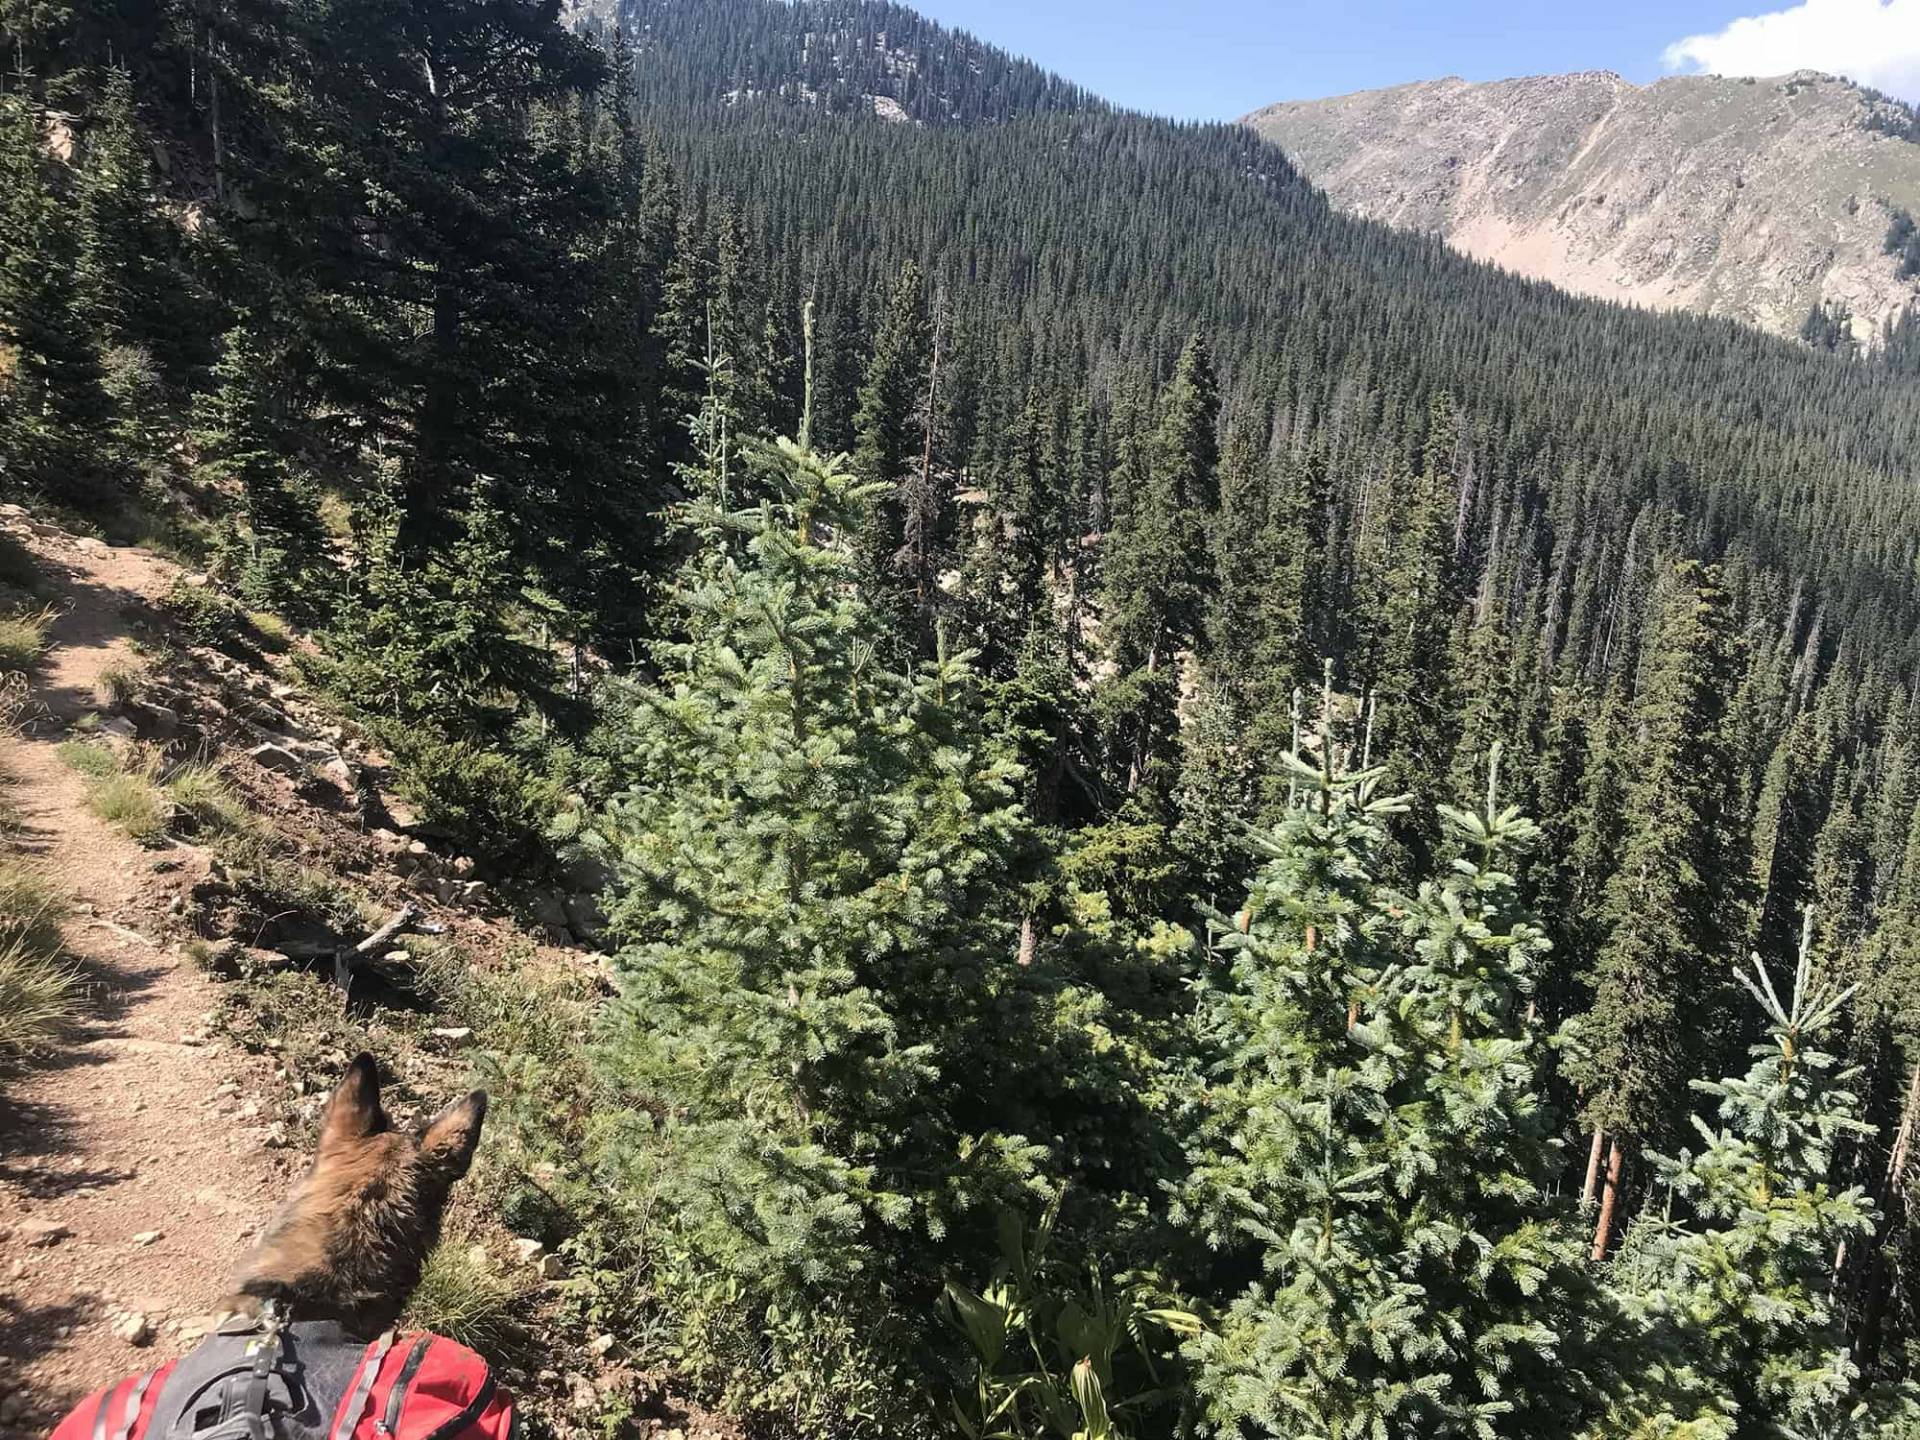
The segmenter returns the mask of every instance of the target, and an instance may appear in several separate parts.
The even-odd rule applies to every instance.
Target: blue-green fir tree
[[[1815,974],[1810,913],[1792,986],[1783,996],[1757,955],[1743,984],[1766,1018],[1766,1036],[1751,1048],[1752,1066],[1744,1075],[1691,1086],[1715,1102],[1713,1117],[1692,1119],[1699,1147],[1652,1159],[1665,1205],[1647,1210],[1629,1229],[1608,1281],[1630,1335],[1634,1364],[1616,1401],[1587,1434],[1596,1437],[1665,1437],[1669,1440],[1796,1440],[1800,1437],[1908,1437],[1920,1432],[1916,1393],[1904,1385],[1863,1389],[1835,1291],[1845,1249],[1870,1242],[1876,1226],[1875,1205],[1863,1189],[1830,1183],[1838,1148],[1870,1134],[1852,1087],[1860,1077],[1826,1048],[1852,995]]]
[[[1385,891],[1372,877],[1386,822],[1405,802],[1378,794],[1379,772],[1341,773],[1323,756],[1318,766],[1296,762],[1297,801],[1263,846],[1270,858],[1218,946],[1225,974],[1201,1007],[1203,1044],[1218,1057],[1197,1100],[1192,1177],[1180,1194],[1182,1216],[1243,1284],[1212,1330],[1190,1342],[1204,1430],[1222,1436],[1403,1437],[1541,1435],[1576,1415],[1585,1384],[1576,1351],[1584,1287],[1577,1238],[1552,1190],[1564,1162],[1537,1073],[1554,1038],[1533,1022],[1529,995],[1547,940],[1519,903],[1508,865],[1537,831],[1489,789],[1484,807],[1440,812],[1455,861],[1410,898]]]
[[[1020,1045],[1003,1030],[1018,964],[1019,894],[1007,877],[1026,823],[1014,797],[1019,771],[1002,745],[984,738],[968,656],[942,653],[910,675],[888,671],[876,652],[876,618],[860,591],[859,536],[880,487],[800,443],[748,444],[738,466],[714,448],[680,517],[693,551],[673,590],[673,637],[656,646],[657,679],[629,685],[609,707],[619,788],[598,829],[617,874],[618,997],[600,1052],[600,1070],[615,1106],[599,1151],[614,1194],[657,1215],[650,1282],[693,1373],[748,1411],[784,1413],[807,1433],[906,1433],[915,1391],[892,1376],[938,1289],[941,1251],[964,1229],[991,1230],[998,1206],[1032,1204],[1038,1148],[992,1128],[996,1071]]]

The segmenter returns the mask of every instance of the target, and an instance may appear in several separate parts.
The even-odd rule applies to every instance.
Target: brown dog
[[[315,1159],[237,1272],[237,1292],[220,1307],[238,1315],[256,1314],[263,1300],[276,1299],[290,1314],[337,1320],[347,1334],[369,1339],[393,1324],[418,1282],[426,1259],[438,1240],[452,1186],[468,1172],[488,1105],[485,1091],[476,1091],[443,1109],[417,1134],[396,1129],[380,1104],[378,1075],[373,1060],[363,1053],[354,1060],[325,1106]]]
[[[513,1440],[514,1406],[483,1359],[453,1341],[427,1334],[398,1337],[392,1327],[417,1284],[438,1235],[452,1187],[469,1169],[485,1115],[487,1096],[476,1091],[437,1114],[417,1135],[395,1129],[380,1103],[377,1071],[369,1056],[355,1058],[324,1109],[315,1159],[238,1271],[238,1291],[225,1302],[223,1323],[189,1355],[101,1390],[73,1410],[53,1434],[60,1440],[363,1440]]]

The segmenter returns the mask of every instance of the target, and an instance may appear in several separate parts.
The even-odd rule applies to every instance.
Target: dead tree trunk
[[[1611,1242],[1624,1168],[1625,1148],[1617,1135],[1611,1143],[1604,1190],[1594,1236],[1591,1258],[1596,1262],[1604,1260]]]
[[[1593,1202],[1605,1143],[1605,1133],[1602,1127],[1596,1126],[1592,1137],[1580,1204],[1583,1214]]]

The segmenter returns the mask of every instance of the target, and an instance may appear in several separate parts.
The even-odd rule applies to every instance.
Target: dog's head
[[[370,1335],[392,1324],[417,1284],[427,1256],[437,1242],[452,1185],[468,1172],[488,1105],[486,1093],[478,1090],[445,1108],[417,1132],[396,1129],[381,1106],[376,1066],[365,1054],[352,1062],[324,1109],[315,1158],[255,1248],[242,1263],[237,1277],[242,1301],[279,1298],[296,1314],[335,1316],[356,1330]]]

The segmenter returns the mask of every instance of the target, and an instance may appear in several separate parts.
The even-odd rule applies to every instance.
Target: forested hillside
[[[1432,241],[1343,217],[1252,132],[1128,115],[982,43],[863,0],[643,0],[575,17],[535,0],[256,0],[221,8],[0,1],[10,59],[0,120],[0,476],[9,497],[203,557],[221,590],[193,601],[212,632],[244,610],[285,613],[323,637],[305,666],[385,746],[430,823],[460,837],[509,896],[560,870],[603,884],[617,994],[578,1053],[505,1049],[483,1059],[505,1121],[487,1194],[577,1263],[580,1312],[765,1434],[1730,1436],[1914,1433],[1911,1134],[1920,1115],[1920,728],[1920,380],[1713,321],[1600,306],[1472,264]]]

